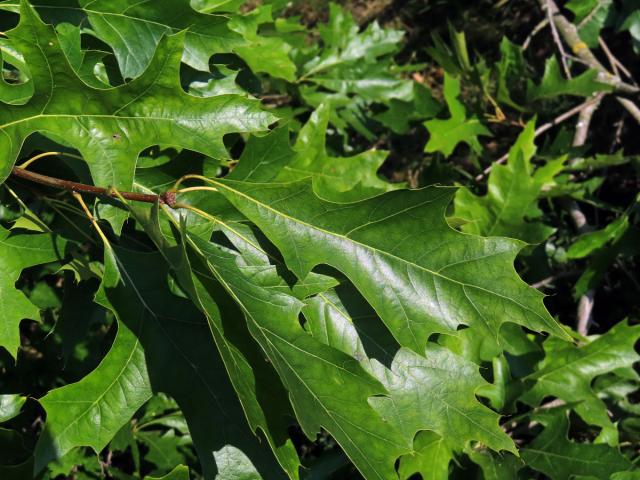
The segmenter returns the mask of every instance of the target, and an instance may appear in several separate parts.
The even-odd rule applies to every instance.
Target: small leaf
[[[0,423],[5,422],[18,415],[22,407],[26,401],[26,397],[15,394],[0,394]]]
[[[528,82],[527,95],[528,101],[531,102],[553,98],[564,95],[570,95],[584,97],[588,97],[597,92],[610,92],[613,88],[611,85],[606,83],[598,71],[591,69],[571,79],[565,79],[562,74],[559,64],[555,56],[546,61],[544,73],[541,82],[537,85],[530,81]]]
[[[424,151],[428,153],[439,151],[446,156],[451,155],[458,144],[462,142],[468,144],[476,153],[480,153],[482,149],[477,137],[481,135],[490,136],[489,130],[481,124],[480,120],[475,116],[468,117],[464,105],[458,99],[460,92],[460,80],[445,73],[444,93],[451,117],[445,120],[437,119],[426,121],[424,125],[430,133],[430,137]]]

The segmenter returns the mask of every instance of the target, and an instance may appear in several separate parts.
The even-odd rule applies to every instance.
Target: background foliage
[[[386,0],[344,3],[223,0],[166,1],[0,0],[0,351],[0,479],[307,479],[568,478],[629,479],[639,477],[640,413],[638,402],[639,277],[638,175],[640,7],[635,0],[448,1]],[[52,184],[56,178],[102,188],[102,195],[78,194]],[[45,175],[45,185],[28,181],[29,171]]]

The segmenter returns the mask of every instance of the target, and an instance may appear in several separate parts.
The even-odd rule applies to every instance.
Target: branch
[[[578,33],[576,26],[563,16],[554,0],[538,0],[543,11],[548,9],[548,15],[552,18],[553,22],[559,33],[575,55],[581,59],[586,65],[598,71],[602,74],[602,82],[612,85],[618,93],[636,94],[640,91],[640,87],[629,84],[623,81],[620,77],[609,72],[595,56],[588,47],[581,39]]]
[[[592,315],[595,299],[595,289],[590,289],[580,297],[578,304],[576,316],[577,317],[576,328],[581,335],[586,336],[593,321]],[[574,147],[582,147],[586,142],[589,129],[593,115],[597,109],[604,94],[600,94],[596,98],[597,101],[591,106],[581,111],[576,125],[576,129],[572,143]],[[582,234],[592,230],[585,216],[578,205],[575,201],[569,201],[567,208],[578,233]],[[571,163],[576,163],[574,158]]]
[[[18,167],[13,167],[11,174],[13,176],[44,185],[73,192],[84,193],[99,196],[106,196],[114,198],[118,196],[114,190],[110,188],[99,187],[61,179],[40,174]],[[119,192],[122,197],[129,200],[150,203],[163,203],[173,208],[175,205],[175,192],[169,191],[158,195],[137,193],[135,192]]]

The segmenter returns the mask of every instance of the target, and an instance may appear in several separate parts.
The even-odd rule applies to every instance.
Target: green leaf
[[[294,148],[295,154],[291,159],[274,178],[274,182],[288,182],[313,176],[314,189],[321,197],[336,201],[352,201],[368,197],[394,189],[398,186],[384,180],[376,173],[388,155],[385,151],[370,150],[351,157],[332,157],[325,151],[326,133],[330,118],[331,107],[327,104],[322,104],[312,114],[309,120],[300,131]]]
[[[515,453],[517,450],[512,440],[498,425],[499,415],[481,404],[475,396],[476,391],[487,384],[482,378],[475,363],[470,362],[439,345],[429,344],[423,357],[407,349],[401,349],[394,359],[390,370],[378,369],[377,375],[389,392],[389,397],[372,398],[370,402],[390,423],[397,426],[406,438],[412,439],[419,430],[430,430],[442,437],[448,447],[462,450],[472,441],[481,442],[496,451],[505,450]]]
[[[566,412],[562,408],[551,412],[536,415],[535,419],[544,424],[546,428],[533,441],[521,450],[521,455],[527,464],[546,475],[552,480],[566,480],[580,476],[608,480],[613,473],[632,469],[632,464],[615,448],[605,445],[583,444],[573,442],[567,439],[567,434],[569,423]]]
[[[476,116],[467,117],[467,113],[463,103],[458,100],[460,93],[460,80],[445,73],[444,94],[450,113],[450,118],[445,120],[437,119],[427,121],[423,123],[429,132],[430,136],[429,140],[425,147],[425,152],[430,153],[440,151],[446,156],[451,155],[458,144],[462,142],[468,144],[476,153],[480,153],[482,149],[477,137],[481,135],[490,136],[491,134]]]
[[[189,437],[176,436],[174,430],[169,430],[163,434],[156,431],[147,432],[143,431],[136,432],[135,438],[148,447],[148,451],[145,456],[146,460],[152,463],[161,471],[166,471],[170,470],[177,464],[185,462],[185,456],[178,448],[186,443],[190,443]]]
[[[238,15],[232,18],[229,23],[229,28],[241,34],[245,40],[244,44],[235,47],[234,52],[244,60],[254,73],[264,72],[274,77],[282,78],[290,82],[294,81],[296,77],[296,66],[289,57],[292,47],[279,37],[258,36],[257,30],[261,24],[273,22],[271,11],[272,5],[263,5],[253,10],[244,16]]]
[[[599,43],[598,39],[601,30],[607,22],[614,6],[612,0],[571,0],[564,6],[574,13],[575,17],[573,21],[578,28],[578,34],[581,40],[585,42],[590,48],[597,48]]]
[[[484,480],[518,480],[518,472],[523,466],[522,459],[508,454],[496,454],[488,450],[469,449],[467,453],[473,462],[480,466]]]
[[[21,104],[27,101],[33,95],[33,83],[25,79],[17,83],[10,83],[6,82],[4,72],[0,73],[0,102],[8,104]],[[7,39],[0,38],[0,65],[4,65],[4,60],[18,68],[24,68],[24,59],[15,50],[11,44]],[[23,76],[22,72],[13,70],[14,74],[19,77]]]
[[[363,32],[359,32],[359,27],[350,14],[334,3],[330,3],[329,8],[329,20],[327,24],[320,27],[320,33],[324,44],[324,48],[320,55],[307,62],[303,68],[303,78],[309,78],[328,70],[337,71],[337,67],[346,67],[342,72],[347,72],[348,68],[359,62],[370,64],[375,64],[378,58],[396,51],[404,33],[398,30],[380,28],[377,22],[371,23]]]
[[[553,98],[564,95],[569,95],[583,97],[588,97],[597,92],[609,92],[614,88],[605,82],[598,71],[591,69],[571,79],[565,79],[562,73],[556,57],[552,57],[546,61],[544,73],[540,83],[537,85],[530,81],[528,82],[527,91],[527,97],[529,102]]]
[[[460,324],[470,325],[495,340],[503,322],[513,322],[537,331],[546,331],[567,339],[565,331],[553,321],[542,305],[542,295],[522,282],[513,270],[513,261],[522,245],[518,241],[501,238],[486,239],[462,234],[450,228],[443,217],[454,190],[435,187],[415,191],[399,190],[359,202],[339,204],[320,199],[313,192],[309,180],[287,184],[252,184],[227,180],[211,180],[234,205],[260,228],[282,253],[289,268],[300,278],[304,278],[313,267],[320,264],[328,264],[343,272],[375,309],[400,344],[421,353],[430,335],[437,332],[453,334]],[[488,275],[492,280],[490,288],[481,280]]]
[[[453,452],[442,437],[431,431],[423,431],[418,433],[414,442],[412,455],[406,455],[400,458],[399,472],[400,480],[406,480],[410,478],[415,474],[419,474],[423,480],[446,480],[450,478],[449,473],[449,464],[453,458]]]
[[[89,23],[93,34],[112,47],[124,78],[136,78],[149,66],[161,37],[185,31],[185,50],[180,55],[183,62],[198,70],[209,71],[209,58],[215,53],[229,52],[237,44],[242,43],[242,38],[227,27],[228,20],[225,16],[200,13],[191,7],[189,0],[172,0],[161,3],[151,2],[140,3],[134,0],[108,0],[97,3],[90,0],[81,0],[74,2],[65,0],[52,2],[39,8],[40,13],[49,20],[70,22],[76,24]]]
[[[581,402],[575,408],[578,414],[586,421],[604,428],[605,439],[614,444],[617,442],[617,429],[610,421],[606,406],[591,386],[596,377],[612,372],[624,378],[639,379],[631,367],[640,357],[634,350],[634,346],[640,336],[640,326],[632,327],[621,321],[606,333],[581,346],[558,342],[550,338],[544,343],[545,357],[534,372],[524,378],[525,385],[532,384],[520,399],[531,405],[538,405],[548,396],[559,398],[567,402]]]
[[[214,453],[216,464],[219,466],[220,472],[216,480],[262,480],[262,478],[250,461],[242,451],[232,446],[226,446]]]
[[[0,226],[0,303],[2,307],[0,311],[0,346],[4,347],[14,357],[20,346],[19,323],[24,319],[40,320],[39,309],[19,290],[15,288],[15,283],[18,279],[23,269],[37,265],[61,260],[64,255],[64,241],[58,237],[49,233],[32,235],[14,234]]]
[[[149,66],[142,75],[128,84],[106,90],[95,89],[84,83],[71,68],[53,29],[40,21],[32,8],[23,1],[19,25],[7,34],[18,50],[24,54],[34,82],[34,96],[24,105],[8,105],[0,111],[0,157],[0,180],[8,176],[25,138],[34,132],[43,132],[77,149],[88,163],[95,184],[106,187],[111,186],[124,190],[131,190],[137,157],[144,148],[158,144],[168,144],[190,149],[214,157],[228,157],[222,138],[226,133],[263,130],[275,119],[271,114],[260,111],[259,102],[233,95],[224,95],[206,98],[196,98],[185,93],[180,86],[180,58],[184,49],[185,33],[163,37]]]
[[[20,395],[14,394],[0,394],[0,423],[5,422],[18,415],[22,407],[26,401],[26,397]]]
[[[603,229],[586,233],[578,237],[575,242],[571,245],[567,251],[567,258],[572,259],[577,259],[586,257],[595,251],[603,247],[609,242],[621,237],[629,226],[629,221],[628,214],[624,214],[609,224]]]
[[[187,421],[205,476],[212,477],[216,471],[214,453],[227,445],[233,445],[242,450],[266,478],[283,478],[282,470],[270,452],[262,446],[252,430],[248,427],[245,415],[217,351],[209,324],[191,302],[170,293],[167,286],[168,267],[160,253],[144,253],[118,249],[114,254],[121,279],[117,285],[104,284],[104,297],[100,300],[116,314],[119,321],[135,332],[144,350],[151,386],[154,391],[163,391],[176,400]],[[114,269],[117,265],[107,262],[106,269]]]
[[[302,304],[293,297],[279,293],[273,293],[251,282],[250,272],[244,272],[235,255],[197,237],[189,237],[190,242],[205,259],[210,272],[235,300],[243,311],[251,333],[261,346],[287,388],[298,420],[305,434],[311,438],[323,427],[332,434],[361,472],[368,478],[389,479],[395,477],[394,462],[408,448],[396,430],[379,417],[368,403],[369,397],[385,393],[383,387],[352,358],[319,342],[301,328],[298,317]]]
[[[510,149],[507,165],[494,165],[488,180],[488,193],[484,196],[476,196],[469,189],[461,188],[455,195],[455,215],[469,221],[461,227],[464,232],[488,236],[506,236],[519,239],[529,243],[540,243],[550,236],[554,229],[541,223],[542,212],[537,206],[538,197],[544,182],[534,176],[531,160],[536,150],[534,142],[535,124],[531,120]]]
[[[158,477],[146,476],[144,480],[189,480],[189,467],[182,465],[178,465],[170,472],[162,477]]]
[[[150,398],[152,393],[145,358],[145,353],[134,333],[125,326],[121,324],[110,350],[96,369],[80,381],[52,390],[39,401],[47,413],[47,420],[45,428],[38,441],[35,451],[35,473],[39,472],[51,461],[61,458],[75,447],[82,446],[89,446],[99,453],[118,431],[145,402]]]
[[[282,466],[292,479],[298,478],[299,459],[287,434],[288,417],[292,416],[291,407],[286,400],[286,393],[273,368],[264,361],[264,355],[256,343],[251,339],[246,323],[242,321],[243,313],[208,272],[208,267],[198,255],[187,256],[184,244],[178,245],[173,241],[171,229],[163,234],[156,206],[151,209],[132,209],[135,218],[145,229],[173,270],[181,286],[195,305],[205,316],[230,380],[238,396],[252,431],[261,429]],[[249,245],[254,242],[223,222],[224,230],[232,232]],[[258,271],[256,276],[261,276],[262,271]]]

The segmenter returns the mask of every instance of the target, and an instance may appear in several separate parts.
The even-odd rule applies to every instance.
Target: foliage
[[[302,4],[206,0],[149,2],[49,0],[37,3],[1,1],[0,166],[0,479],[267,479],[552,478],[636,478],[640,421],[638,361],[638,169],[637,124],[620,109],[638,93],[624,63],[638,60],[629,39],[637,46],[639,11],[633,2],[570,0],[561,10],[584,42],[578,46],[609,58],[615,77],[555,52],[550,30],[524,40],[533,27],[521,18],[518,2],[498,2],[506,15],[492,25],[500,34],[482,42],[472,26],[477,7],[406,2],[412,23],[392,6],[361,22],[346,7],[332,4],[310,21]],[[594,324],[576,323],[576,307],[595,297]],[[621,93],[615,79],[629,83],[620,103],[607,100]],[[575,132],[565,125],[572,112],[579,117]],[[612,39],[619,61],[605,47]],[[528,6],[542,21],[547,13]],[[589,225],[572,224],[581,214]]]

